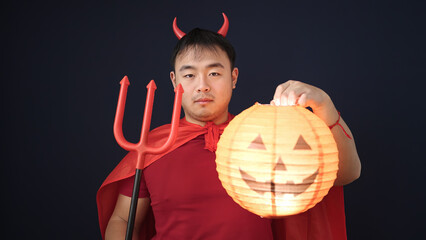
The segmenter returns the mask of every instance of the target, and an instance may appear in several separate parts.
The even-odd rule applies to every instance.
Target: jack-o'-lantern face
[[[275,179],[261,183],[261,182],[256,181],[256,179],[246,172],[240,168],[241,176],[250,188],[259,194],[264,194],[265,192],[269,192],[275,196],[279,195],[281,198],[285,194],[293,194],[294,197],[306,191],[316,178],[318,174],[318,169],[313,173],[306,177],[300,182],[294,182],[294,180],[289,179],[279,182],[275,182]],[[272,177],[279,175],[286,176],[287,168],[283,162],[281,156],[279,156],[275,165],[271,171],[276,173]],[[248,149],[255,149],[260,151],[264,150],[267,151],[260,134],[250,143]],[[301,150],[311,150],[311,148],[308,143],[307,144],[302,135],[300,135],[298,140],[293,149],[294,151]],[[266,190],[265,186],[269,186]]]
[[[239,204],[246,209],[264,217],[285,216],[299,213],[307,210],[315,205],[325,196],[335,179],[338,166],[337,148],[330,130],[321,120],[312,113],[301,107],[288,107],[264,105],[254,105],[237,116],[232,120],[221,137],[216,154],[217,171],[222,184],[230,196]]]

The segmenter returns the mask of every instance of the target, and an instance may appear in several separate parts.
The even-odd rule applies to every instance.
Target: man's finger
[[[275,93],[273,99],[276,100],[274,99],[279,99],[281,96],[282,92],[283,92],[290,86],[291,82],[290,80],[286,82],[282,84],[281,84],[276,88]]]
[[[307,94],[305,93],[303,93],[299,98],[297,103],[298,105],[303,107],[307,107]]]
[[[295,105],[296,105],[298,96],[297,96],[295,91],[293,90],[291,90],[288,95],[288,105],[292,106]]]
[[[280,97],[279,98],[280,104],[278,105],[283,106],[288,106],[288,94],[285,90],[284,92],[282,92]]]

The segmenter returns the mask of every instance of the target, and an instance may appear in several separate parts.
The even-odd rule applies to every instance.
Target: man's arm
[[[273,100],[271,102],[272,105],[299,105],[305,107],[311,107],[314,113],[320,118],[329,126],[333,125],[339,119],[339,115],[330,97],[322,90],[313,86],[298,81],[291,80],[279,85],[276,89]],[[348,127],[341,117],[339,122],[351,138],[348,138],[344,132],[339,126],[335,126],[332,130],[333,135],[336,142],[339,153],[339,168],[334,185],[339,186],[348,184],[359,178],[361,170],[361,165],[353,137]]]
[[[333,127],[331,130],[334,138],[336,142],[339,153],[339,169],[337,173],[337,177],[334,183],[335,186],[342,186],[350,183],[359,178],[361,170],[361,165],[359,157],[356,148],[354,138],[349,128],[346,124],[342,118],[340,118],[339,122],[342,128],[338,126]],[[332,103],[327,106],[327,109],[318,110],[314,113],[318,116],[329,126],[333,125],[339,118],[338,112]],[[346,136],[345,131],[350,137],[350,138]]]
[[[130,206],[131,201],[131,197],[129,197],[119,194],[115,208],[113,213],[108,223],[105,234],[105,240],[120,240],[125,239],[126,232]],[[132,239],[135,240],[139,239],[139,231],[148,210],[150,206],[150,198],[139,198],[138,200],[133,233]]]

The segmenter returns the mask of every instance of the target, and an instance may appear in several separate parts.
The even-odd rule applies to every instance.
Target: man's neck
[[[223,116],[210,120],[205,121],[199,120],[189,117],[185,116],[186,121],[191,123],[199,125],[203,127],[205,126],[207,122],[212,122],[216,125],[219,125],[227,121],[228,119],[228,114],[227,110],[225,115],[224,113]]]

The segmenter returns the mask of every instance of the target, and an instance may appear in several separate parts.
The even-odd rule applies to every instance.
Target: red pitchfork
[[[135,177],[132,196],[126,233],[126,240],[131,240],[132,236],[138,199],[141,174],[144,164],[145,157],[147,153],[154,154],[159,154],[165,152],[172,147],[176,139],[180,116],[182,95],[184,91],[180,83],[175,89],[175,95],[173,112],[171,124],[171,130],[168,138],[164,145],[156,148],[148,146],[147,142],[147,138],[150,127],[154,94],[157,87],[152,79],[147,86],[147,94],[140,140],[138,143],[131,143],[126,140],[123,134],[122,127],[123,118],[127,93],[127,89],[130,83],[126,75],[120,82],[121,86],[119,96],[114,124],[114,135],[119,145],[126,150],[137,152],[137,160]]]

